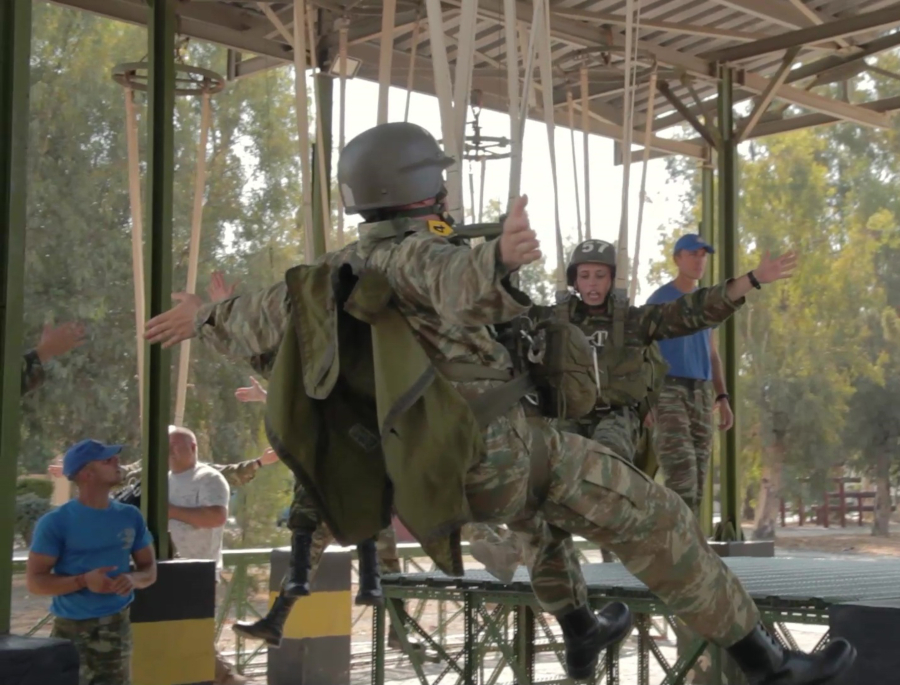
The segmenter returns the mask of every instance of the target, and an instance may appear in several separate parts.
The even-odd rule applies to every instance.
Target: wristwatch
[[[761,288],[761,284],[754,275],[753,271],[749,271],[747,274],[752,286],[759,291]]]
[[[716,397],[715,402],[716,403],[717,403],[723,400],[730,400],[730,395],[727,393],[721,393]]]

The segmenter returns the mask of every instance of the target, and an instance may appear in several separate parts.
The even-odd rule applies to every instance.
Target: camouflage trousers
[[[641,438],[643,429],[641,420],[636,410],[628,407],[617,407],[606,413],[598,416],[590,415],[586,420],[558,422],[560,430],[574,433],[593,440],[610,449],[622,458],[634,463],[637,446]]]
[[[628,570],[638,578],[696,633],[725,648],[747,635],[761,617],[757,608],[738,580],[708,544],[690,510],[675,493],[655,483],[631,464],[617,457],[597,442],[556,430],[547,421],[532,420],[533,429],[531,450],[542,446],[549,458],[549,480],[545,497],[535,513],[526,512],[509,526],[518,531],[533,554],[530,570],[533,589],[544,610],[559,615],[586,602],[586,588],[571,535],[578,535],[616,554]]]
[[[713,414],[713,391],[711,382],[699,381],[691,385],[667,378],[659,399],[656,427],[656,452],[664,477],[666,486],[681,496],[694,513],[698,514],[703,495],[714,435]]]
[[[127,608],[120,612],[109,616],[92,619],[76,620],[59,617],[54,618],[51,636],[69,640],[75,645],[80,658],[79,685],[131,685],[132,632],[129,615],[131,611]]]

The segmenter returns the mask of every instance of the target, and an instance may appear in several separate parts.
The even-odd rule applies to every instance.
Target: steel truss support
[[[737,137],[734,124],[733,107],[734,72],[731,67],[720,66],[718,126],[721,143],[718,150],[719,188],[718,262],[720,282],[737,276],[738,262],[738,166]],[[738,465],[739,446],[738,441],[740,416],[737,381],[737,346],[735,317],[730,317],[721,328],[720,348],[724,363],[725,384],[731,396],[731,403],[735,418],[734,426],[724,434],[722,442],[720,494],[721,504],[721,520],[714,536],[717,541],[739,541],[743,539],[740,523],[740,507]]]
[[[0,528],[0,635],[9,633],[11,620],[12,560],[16,482],[20,437],[21,352],[23,325],[23,294],[26,216],[27,147],[30,79],[31,0],[4,0],[0,5],[0,225],[4,226],[0,239],[0,351],[3,363],[0,372],[0,520],[5,522]]]
[[[145,255],[145,272],[148,276],[145,311],[148,319],[170,309],[172,284],[172,229],[174,161],[174,37],[177,23],[175,12],[177,0],[151,0],[149,10],[148,33],[148,160],[146,188],[147,208],[147,249]],[[143,493],[141,507],[155,542],[158,559],[167,559],[170,555],[168,533],[168,429],[171,413],[171,351],[162,349],[162,345],[152,345],[145,352],[144,395],[142,425],[142,443]]]

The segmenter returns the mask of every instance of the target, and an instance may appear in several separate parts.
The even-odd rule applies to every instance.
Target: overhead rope
[[[570,88],[567,88],[566,94],[568,111],[568,122],[570,131],[573,174],[576,214],[576,225],[578,244],[582,242],[583,238],[581,216],[581,207],[578,178],[578,170],[575,137],[575,116],[574,99]]]
[[[473,74],[477,21],[478,0],[469,0],[462,5],[459,29],[454,82],[454,128],[456,136],[457,156],[461,164],[465,152],[466,120],[470,102],[471,87]]]
[[[312,191],[312,179],[310,165],[309,126],[307,104],[306,56],[307,52],[306,37],[306,0],[295,0],[293,14],[293,45],[295,76],[295,111],[298,133],[298,141],[300,149],[302,203],[302,212],[305,241],[305,259],[309,264],[314,258]]]
[[[338,20],[339,36],[339,85],[340,99],[339,122],[339,141],[338,150],[339,156],[343,151],[346,140],[345,132],[346,116],[346,92],[347,70],[348,38],[349,18],[343,17]],[[337,214],[338,225],[337,230],[338,249],[344,245],[344,211],[341,194],[336,192]]]
[[[404,115],[404,122],[408,122],[411,99],[411,95],[414,85],[415,67],[421,27],[421,16],[417,15],[413,30],[411,44],[411,51],[407,79],[407,88]]]
[[[589,137],[590,123],[589,119],[590,109],[590,99],[589,95],[587,62],[585,58],[580,67],[581,121],[583,136],[584,195],[585,199],[585,239],[591,239],[591,196],[590,173]]]
[[[516,0],[504,0],[504,22],[505,48],[507,72],[507,91],[510,122],[510,170],[507,211],[511,208],[512,200],[520,194],[522,158],[522,143],[519,133],[519,62],[517,42],[518,34],[517,27]]]
[[[380,40],[379,67],[379,84],[377,118],[377,124],[381,125],[388,122],[388,108],[394,37],[396,8],[396,0],[383,0],[382,11],[382,20]]]
[[[559,208],[559,196],[555,139],[555,113],[553,99],[553,81],[550,24],[550,13],[549,4],[544,0],[539,0],[543,14],[540,29],[540,51],[539,70],[543,105],[542,107],[547,131],[554,199],[554,210],[557,256],[557,295],[561,298],[567,293],[567,285],[565,275],[565,260]]]
[[[440,0],[426,0],[426,6],[436,94],[438,98],[441,115],[444,151],[454,156],[459,148],[454,129],[454,109],[453,94],[445,38],[443,30],[443,18]],[[456,157],[456,162],[446,169],[446,182],[448,211],[457,223],[463,223],[462,170],[462,159]]]
[[[638,273],[644,208],[646,200],[646,182],[651,151],[650,144],[653,133],[653,124],[657,82],[657,71],[655,63],[650,77],[643,146],[643,164],[638,209],[638,216],[636,228],[635,251],[633,261],[629,291],[629,301],[634,304],[638,289]]]
[[[322,117],[320,78],[316,77],[318,69],[317,44],[315,36],[315,20],[312,12],[307,14],[307,26],[309,35],[310,53],[310,65],[314,76],[313,80],[314,86],[316,136],[316,171],[320,180],[319,186],[322,215],[323,249],[327,251],[327,240],[331,233],[331,210],[329,198],[330,194],[328,184],[324,181],[328,177],[326,171],[326,158],[328,154],[324,141],[324,133]]]
[[[201,118],[200,139],[198,145],[193,204],[190,245],[189,249],[186,293],[194,294],[196,289],[205,187],[206,183],[206,155],[208,135],[211,117],[210,94],[205,90],[201,96]],[[174,424],[178,426],[183,425],[186,400],[186,392],[189,370],[191,340],[187,339],[181,343],[177,381]]]
[[[629,209],[630,163],[633,134],[633,122],[636,81],[636,37],[639,30],[639,6],[635,9],[636,0],[626,0],[626,11],[625,57],[623,131],[622,151],[623,157],[623,174],[620,225],[617,254],[616,291],[623,296],[627,295],[629,276],[628,241],[629,233]]]

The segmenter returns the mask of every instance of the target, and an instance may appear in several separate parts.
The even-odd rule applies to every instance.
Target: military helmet
[[[393,122],[376,126],[358,135],[345,145],[338,163],[337,177],[342,200],[347,214],[354,214],[366,211],[399,207],[441,195],[444,187],[443,171],[454,163],[454,159],[446,156],[433,136],[426,129],[411,123]]]
[[[570,257],[566,272],[568,286],[574,286],[576,278],[578,264],[602,264],[611,267],[614,273],[616,266],[616,249],[613,244],[602,240],[592,239],[583,242],[575,247]]]

